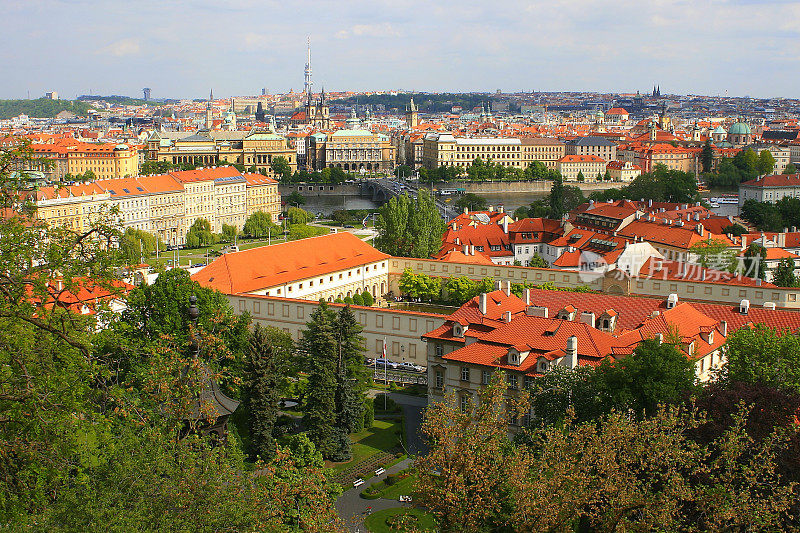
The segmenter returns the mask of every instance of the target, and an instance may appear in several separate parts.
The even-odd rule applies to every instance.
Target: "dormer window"
[[[509,364],[518,366],[520,364],[519,353],[514,350],[513,350],[509,352],[508,357]]]

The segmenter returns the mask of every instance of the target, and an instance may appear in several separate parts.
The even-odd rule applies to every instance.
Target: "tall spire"
[[[304,90],[310,97],[312,89],[312,75],[311,58],[310,39],[310,35],[307,39],[307,61],[305,65],[304,74]]]

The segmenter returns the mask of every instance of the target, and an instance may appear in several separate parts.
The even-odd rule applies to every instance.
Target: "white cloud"
[[[340,39],[345,39],[352,36],[361,37],[397,37],[401,34],[389,23],[384,21],[384,23],[372,24],[358,24],[354,25],[348,29],[342,30],[336,33],[336,37]]]
[[[109,55],[119,57],[137,55],[141,52],[141,48],[139,40],[134,38],[126,38],[113,42],[97,51],[98,53],[104,55]]]

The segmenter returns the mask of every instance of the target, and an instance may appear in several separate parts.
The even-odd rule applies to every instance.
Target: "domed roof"
[[[601,109],[598,109],[596,115],[596,116],[601,117],[605,115]]]
[[[751,135],[751,129],[746,123],[740,122],[736,122],[738,123],[733,124],[729,130],[728,134],[739,135]]]
[[[712,132],[712,134],[725,134],[726,132],[722,126],[720,125],[721,126],[717,126]]]

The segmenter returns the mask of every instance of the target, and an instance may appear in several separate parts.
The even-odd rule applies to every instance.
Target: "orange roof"
[[[598,156],[590,155],[567,155],[558,160],[558,161],[562,163],[567,162],[592,162],[603,163],[606,161]]]
[[[390,256],[379,251],[349,232],[331,234],[225,254],[191,277],[204,286],[218,290],[226,294],[234,294],[254,292],[274,286],[348,269],[389,258]]]
[[[261,174],[253,173],[244,173],[243,176],[247,182],[246,186],[248,187],[258,185],[271,184],[275,184],[279,183],[274,179]]]

